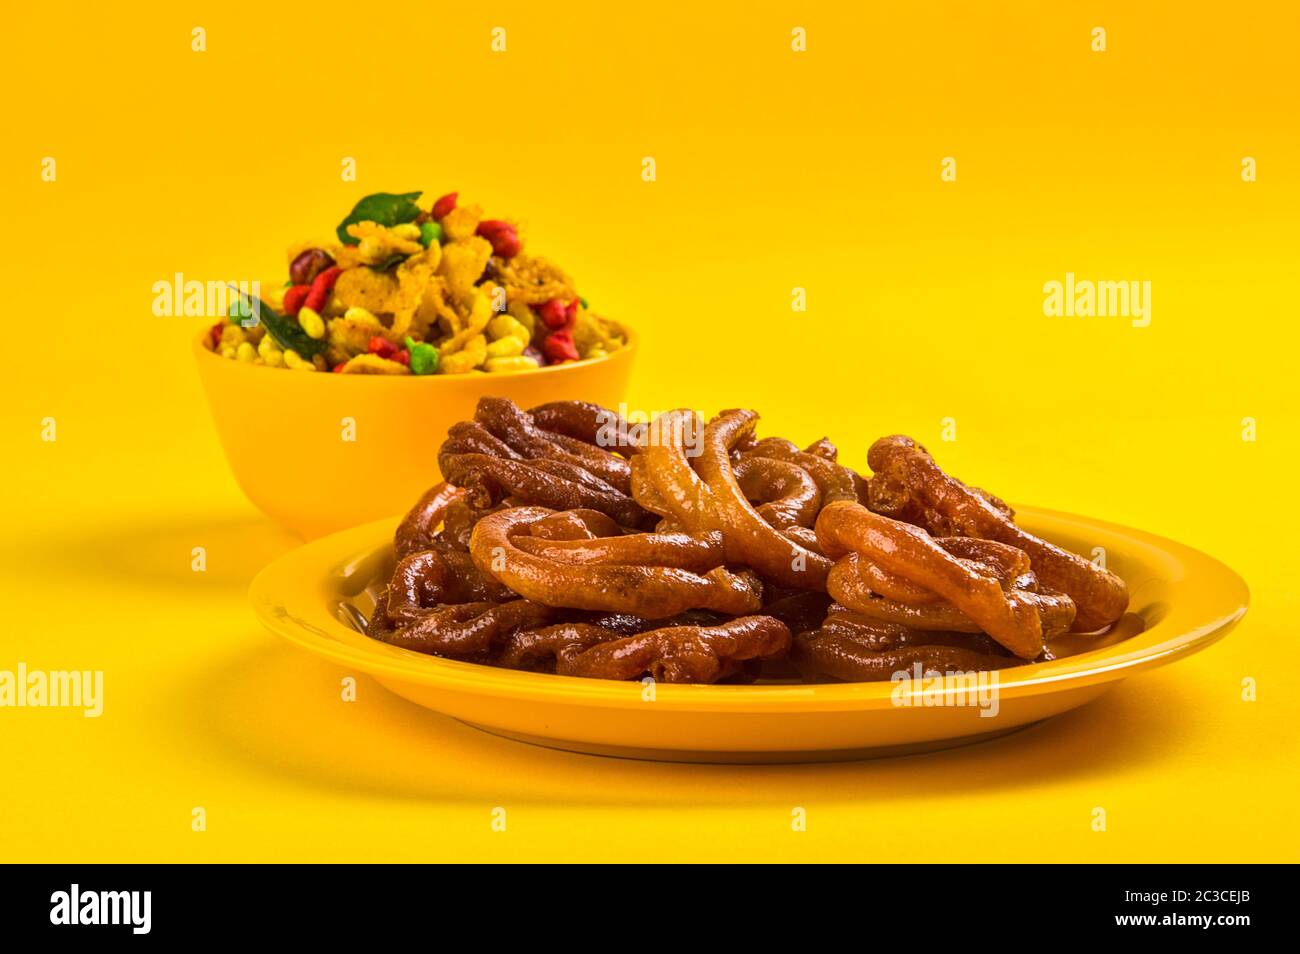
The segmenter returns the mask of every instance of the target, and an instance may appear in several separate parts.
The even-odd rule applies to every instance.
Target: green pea
[[[410,369],[414,375],[426,375],[436,373],[439,361],[439,353],[436,347],[428,343],[416,342],[411,338],[407,336],[405,343],[410,356]]]
[[[421,225],[421,243],[425,248],[429,248],[435,241],[441,242],[443,236],[443,232],[439,223],[430,220],[425,222]]]
[[[585,310],[589,309],[589,305],[585,297],[579,296],[579,301],[583,309]]]

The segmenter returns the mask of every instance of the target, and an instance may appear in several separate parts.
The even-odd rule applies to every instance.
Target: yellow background
[[[19,5],[0,32],[0,67],[9,93],[0,175],[4,190],[3,578],[0,667],[104,669],[106,714],[0,709],[0,856],[7,860],[486,859],[1297,860],[1295,512],[1289,501],[1297,463],[1294,366],[1299,158],[1296,6],[1085,3],[975,5],[649,4],[307,5],[156,3],[148,11],[47,3]],[[1006,497],[1129,523],[1205,549],[1239,570],[1253,587],[1252,612],[1227,640],[1183,663],[1130,680],[1090,707],[987,745],[922,757],[819,767],[691,767],[584,758],[500,741],[409,705],[362,678],[356,705],[339,702],[340,670],[279,643],[254,623],[243,596],[252,574],[295,542],[250,508],[228,476],[187,350],[195,321],[151,316],[152,283],[173,276],[235,280],[283,275],[282,249],[296,238],[326,233],[362,193],[450,189],[528,224],[531,247],[567,266],[597,308],[640,326],[646,339],[628,401],[636,408],[755,406],[767,431],[806,441],[829,432],[858,467],[873,436],[903,431],[928,443],[947,467]],[[1152,281],[1153,322],[1043,317],[1041,285],[1070,270],[1083,278]],[[208,572],[190,572],[191,547],[208,548]],[[507,53],[490,52],[491,27],[507,28]],[[340,182],[342,157],[356,157],[358,182]],[[790,831],[794,805],[808,809],[808,832]],[[1257,158],[1258,182],[1241,181],[1241,157]],[[1090,51],[1092,27],[1108,29],[1108,51]],[[1108,810],[1108,832],[1089,830],[1094,806]],[[494,806],[508,809],[508,831],[489,830]],[[791,312],[792,287],[807,288],[808,311]],[[40,181],[43,156],[57,158],[57,182]],[[192,807],[207,809],[208,831],[190,831]],[[957,182],[940,181],[942,157],[957,159]],[[1258,702],[1240,700],[1242,678],[1258,680]],[[808,52],[790,50],[794,26],[807,28]],[[57,419],[58,442],[39,440],[45,416]],[[192,27],[207,29],[207,52],[191,51]],[[957,441],[940,441],[942,418],[955,418]],[[657,182],[641,180],[644,156],[657,160]],[[1242,441],[1244,417],[1257,420],[1258,440]]]

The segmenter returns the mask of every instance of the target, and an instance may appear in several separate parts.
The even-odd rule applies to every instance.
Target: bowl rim
[[[327,609],[331,582],[358,572],[390,538],[399,517],[368,523],[312,541],[278,558],[259,573],[248,590],[254,613],[268,629],[314,653],[378,677],[470,694],[540,703],[633,708],[645,706],[642,683],[532,673],[457,661],[404,650],[369,638],[344,624]],[[1163,566],[1173,595],[1165,615],[1133,637],[1100,649],[999,671],[997,687],[1001,699],[1060,691],[1117,680],[1132,672],[1161,665],[1203,649],[1227,633],[1246,614],[1250,593],[1244,580],[1219,560],[1185,545],[1129,527],[1042,508],[1016,506],[1019,521],[1050,538],[1052,528],[1073,527],[1132,545],[1110,550],[1149,565]],[[741,685],[656,685],[654,705],[676,712],[769,712],[838,711],[895,708],[898,703],[892,682]],[[902,694],[918,698],[927,690],[917,687]]]
[[[627,343],[623,347],[602,357],[515,371],[493,372],[487,375],[496,380],[506,380],[514,377],[571,372],[575,369],[585,369],[607,362],[630,359],[639,346],[640,333],[621,321],[605,318],[623,332]],[[206,343],[215,321],[205,326],[192,340],[193,348],[202,362],[205,357],[239,368],[243,371],[282,371],[287,369],[261,366],[221,357]],[[326,372],[326,376],[358,380],[419,381],[463,381],[475,378],[472,374],[399,375],[393,374],[343,374],[335,376]],[[299,378],[312,376],[299,374]]]

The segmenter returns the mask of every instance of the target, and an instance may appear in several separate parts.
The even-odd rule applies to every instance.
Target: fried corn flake
[[[407,375],[411,373],[410,368],[396,361],[386,359],[374,354],[365,353],[354,357],[349,360],[338,369],[340,373],[351,374],[392,375]]]

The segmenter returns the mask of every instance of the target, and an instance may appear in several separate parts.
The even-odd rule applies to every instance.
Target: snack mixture
[[[786,439],[754,436],[758,415],[750,410],[728,410],[706,422],[692,411],[672,411],[638,427],[591,403],[557,402],[525,411],[503,398],[482,398],[473,420],[454,425],[439,452],[444,482],[432,488],[402,521],[395,535],[396,569],[369,622],[368,635],[403,648],[482,664],[575,676],[702,683],[764,679],[878,681],[915,666],[945,672],[997,669],[1052,658],[1049,640],[1064,633],[1101,631],[1124,615],[1128,602],[1127,585],[1113,573],[1020,529],[1006,503],[943,472],[923,447],[903,436],[882,437],[869,450],[870,479],[838,463],[836,447],[825,438],[802,450]]]
[[[477,205],[460,204],[457,192],[442,196],[426,210],[417,203],[421,192],[400,194],[381,193],[364,197],[336,229],[336,241],[296,245],[289,250],[289,280],[283,289],[256,302],[257,323],[249,321],[254,305],[244,298],[232,305],[230,317],[211,328],[210,343],[215,352],[233,360],[298,370],[361,374],[414,375],[508,372],[602,357],[626,344],[619,326],[591,312],[570,278],[547,260],[526,253],[519,224],[485,217]]]

